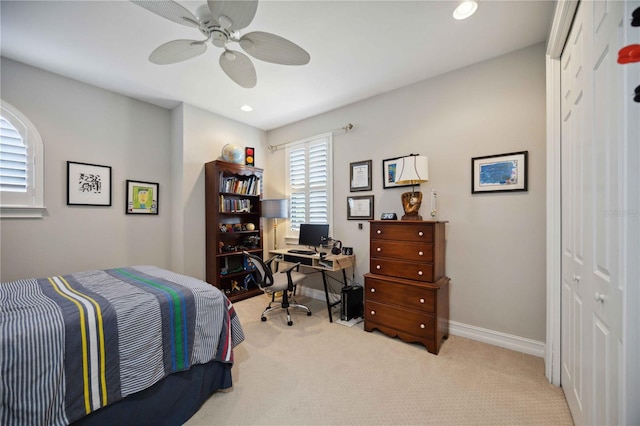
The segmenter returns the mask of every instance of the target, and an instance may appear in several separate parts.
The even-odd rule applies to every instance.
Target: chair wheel
[[[292,321],[288,321],[287,324],[288,326],[292,326],[293,324],[293,322]]]
[[[307,312],[307,316],[311,316],[313,314],[311,312]]]
[[[261,321],[266,322],[267,320],[267,318],[263,316],[262,318],[261,316]]]

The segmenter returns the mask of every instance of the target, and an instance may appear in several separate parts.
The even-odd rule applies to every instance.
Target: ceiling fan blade
[[[236,51],[226,50],[221,55],[219,61],[221,67],[226,74],[236,83],[245,88],[251,88],[255,87],[257,80],[255,68],[248,57],[240,52]]]
[[[154,50],[149,57],[150,62],[160,65],[172,64],[192,58],[205,52],[207,48],[205,42],[206,41],[188,40],[175,40],[163,44]]]
[[[174,1],[163,1],[149,0],[145,1],[139,0],[130,0],[131,2],[152,12],[160,16],[183,25],[194,27],[199,27],[197,19],[190,11]]]
[[[310,62],[310,54],[294,43],[282,37],[272,34],[258,31],[245,34],[240,38],[239,42],[244,51],[255,58],[268,62],[285,65],[304,65]]]
[[[229,30],[236,31],[244,28],[248,26],[254,18],[258,5],[258,0],[208,0],[208,5],[213,17],[220,25]],[[222,24],[226,21],[220,19],[221,15],[227,17],[232,23],[228,26]]]

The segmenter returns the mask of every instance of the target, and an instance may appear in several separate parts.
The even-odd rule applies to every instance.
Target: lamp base
[[[410,192],[402,193],[401,198],[405,214],[402,216],[401,220],[407,220],[420,221],[423,219],[419,214],[419,209],[421,204],[422,198],[422,193],[417,191]]]

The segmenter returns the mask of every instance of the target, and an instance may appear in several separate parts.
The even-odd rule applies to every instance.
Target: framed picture
[[[412,186],[409,184],[399,185],[395,183],[397,175],[400,171],[398,168],[398,164],[399,160],[404,157],[398,157],[394,158],[383,160],[382,164],[383,172],[383,188],[386,189],[390,188]]]
[[[347,220],[372,220],[374,212],[374,195],[369,195],[367,196],[353,196],[347,197]]]
[[[111,167],[99,165],[67,161],[67,205],[104,206],[111,206],[112,202],[111,197]]]
[[[490,192],[517,191],[528,191],[527,177],[528,157],[528,151],[518,152],[472,158],[472,194]]]
[[[371,170],[372,164],[372,160],[365,161],[357,162],[350,163],[350,192],[363,191],[370,191],[372,188],[372,180],[371,178],[372,174]]]
[[[159,183],[137,181],[131,180],[126,180],[127,189],[126,208],[126,214],[149,214],[158,215]]]

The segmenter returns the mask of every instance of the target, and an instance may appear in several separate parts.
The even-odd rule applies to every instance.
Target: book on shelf
[[[244,179],[240,179],[234,176],[229,177],[225,177],[221,171],[220,176],[220,192],[229,193],[233,193],[243,195],[259,195],[259,182],[260,178],[256,176],[250,176]]]

